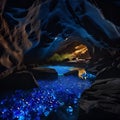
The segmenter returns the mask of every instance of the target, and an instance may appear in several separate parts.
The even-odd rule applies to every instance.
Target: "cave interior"
[[[120,0],[16,0],[0,0],[0,119],[3,120],[92,120],[120,120],[120,46]]]

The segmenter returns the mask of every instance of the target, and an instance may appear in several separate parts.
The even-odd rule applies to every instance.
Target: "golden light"
[[[83,79],[84,79],[82,75],[85,74],[86,74],[86,70],[84,69],[79,69],[78,72],[78,76]]]
[[[87,78],[83,77],[83,74],[86,74],[86,70],[83,68],[74,68],[70,69],[72,71],[77,70],[78,72],[78,77],[85,80]]]
[[[75,51],[71,54],[76,57],[77,57],[81,55],[81,54],[85,54],[88,50],[88,49],[85,45],[81,44],[81,45],[75,47]]]
[[[88,51],[88,49],[85,45],[82,44],[75,46],[71,49],[73,49],[73,52],[66,51],[66,53],[64,49],[63,51],[63,55],[61,51],[61,54],[57,53],[52,54],[54,55],[48,60],[53,61],[61,61],[61,62],[68,59],[69,62],[72,62],[85,61],[85,60],[90,58]]]

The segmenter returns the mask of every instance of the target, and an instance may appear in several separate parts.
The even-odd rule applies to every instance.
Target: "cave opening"
[[[119,120],[120,106],[119,102],[120,96],[120,51],[119,47],[120,39],[120,30],[118,17],[119,19],[118,13],[120,4],[115,0],[110,0],[109,5],[107,0],[101,0],[102,2],[98,0],[31,0],[18,0],[17,2],[14,0],[1,0],[0,3],[0,72],[0,119],[5,120],[9,119],[14,120],[59,120],[84,120],[93,119],[91,120],[112,119]]]
[[[88,47],[84,44],[76,40],[72,41],[74,40],[70,41],[65,41],[60,44],[60,45],[49,58],[48,61],[51,62],[62,62],[77,63],[84,63],[82,62],[87,63],[89,61],[90,61],[91,58]]]

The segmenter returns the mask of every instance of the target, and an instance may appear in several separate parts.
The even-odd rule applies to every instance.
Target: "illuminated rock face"
[[[72,52],[72,56],[75,58],[81,59],[80,58],[82,59],[81,57],[82,55],[87,53],[88,51],[88,49],[85,45],[81,44],[75,47],[75,51]],[[87,57],[83,58],[83,59],[87,59]],[[88,54],[89,54],[89,53],[88,52]]]
[[[1,15],[0,20],[1,24],[0,33],[0,59],[1,57],[0,62],[0,64],[6,67],[10,68],[13,64],[15,65],[22,61],[22,49],[19,48],[21,47],[17,44],[19,44],[18,40],[15,40],[11,34],[11,32],[8,27],[6,21],[5,23],[4,17],[3,19]]]
[[[0,16],[0,67],[3,66],[7,68],[9,68],[18,65],[23,61],[24,53],[26,53],[29,49],[33,48],[39,43],[40,39],[40,21],[38,18],[39,13],[39,9],[40,5],[38,1],[32,2],[32,4],[30,4],[28,8],[24,8],[25,7],[22,1],[20,4],[20,6],[17,6],[17,2],[15,5],[14,1],[10,0],[12,1],[7,1],[5,7],[4,11],[2,11],[2,12]],[[5,1],[0,1],[1,5],[5,4]],[[21,4],[23,4],[23,9],[21,6]],[[3,8],[2,6],[2,10],[3,10]]]
[[[78,39],[83,42],[88,46],[95,46],[106,47],[110,45],[111,45],[112,39],[116,39],[120,36],[117,30],[113,24],[109,22],[105,19],[104,18],[98,9],[96,9],[93,5],[86,1],[80,0],[82,1],[66,1],[66,2],[57,0],[59,1],[54,2],[51,0],[50,1],[41,3],[41,7],[40,9],[40,4],[37,0],[34,2],[33,0],[27,1],[29,0],[15,2],[14,0],[11,0],[7,1],[3,15],[7,23],[10,28],[10,32],[14,28],[15,33],[11,35],[15,40],[18,43],[18,39],[22,39],[22,43],[19,43],[23,45],[18,45],[18,47],[22,48],[23,54],[27,49],[34,48],[33,51],[29,51],[29,52],[26,58],[32,56],[34,50],[36,53],[36,59],[39,59],[43,57],[38,56],[43,53],[46,54],[43,58],[46,57],[48,53],[48,49],[55,41],[53,38],[57,36],[58,34],[64,39],[74,33],[82,39]],[[39,21],[41,18],[41,31],[42,29],[41,36],[41,43],[38,45],[40,38],[40,26]],[[44,53],[42,49],[43,48],[40,48],[44,46],[44,44],[46,49]],[[78,5],[81,6],[85,6],[78,10]],[[43,33],[47,33],[45,34],[43,36]],[[42,52],[39,52],[40,49]],[[100,42],[98,40],[99,38]],[[36,48],[34,47],[37,46]]]
[[[119,51],[120,45],[119,47],[120,38],[119,27],[115,25],[111,22],[106,19],[98,9],[87,1],[82,0],[78,1],[70,0],[71,1],[58,0],[55,2],[51,0],[44,2],[39,3],[39,0],[34,0],[36,1],[30,0],[28,3],[28,0],[20,1],[15,2],[15,0],[8,0],[6,4],[0,16],[0,72],[1,72],[8,68],[18,65],[22,63],[31,63],[36,64],[47,59],[52,55],[58,50],[58,52],[60,48],[61,53],[68,50],[66,46],[71,46],[75,42],[70,41],[77,41],[74,47],[79,45],[79,43],[85,45],[87,48],[91,58],[97,61],[102,58],[112,59],[115,57],[119,56]],[[73,53],[74,49],[69,53],[71,53],[76,56],[77,56],[80,51],[77,51]],[[71,59],[71,55],[67,54],[62,57]],[[97,72],[103,68],[101,64],[101,68],[97,70]],[[79,56],[82,57],[83,55]]]
[[[28,0],[20,1],[10,0],[6,2],[5,8],[1,15],[1,19],[2,23],[7,23],[7,25],[1,24],[1,40],[5,42],[2,42],[1,46],[2,52],[5,51],[5,55],[3,52],[0,56],[1,60],[1,66],[9,67],[14,66],[22,62],[31,63],[39,63],[41,60],[48,59],[48,56],[52,55],[61,44],[60,43],[68,38],[72,36],[72,41],[76,40],[87,46],[89,52],[91,57],[95,59],[108,56],[112,54],[115,54],[118,50],[120,46],[119,41],[120,36],[119,32],[119,28],[111,22],[106,19],[102,14],[96,7],[86,0],[82,0],[78,1],[70,0],[66,1],[62,0],[52,1],[54,0],[45,1],[40,3],[39,0],[34,0],[36,1],[30,0],[28,3]],[[3,45],[7,41],[7,48]],[[113,52],[111,54],[111,48]],[[7,31],[6,33],[3,31]],[[71,38],[67,40],[69,41]]]
[[[80,42],[80,37],[78,41],[78,37],[76,40],[76,36],[71,36],[73,37],[69,37],[62,41],[60,43],[56,50],[55,50],[48,60],[49,61],[57,61],[59,62],[64,61],[68,62],[66,61],[73,62],[78,62],[87,60],[91,59],[89,51],[86,45],[85,45]]]
[[[101,79],[101,83],[95,83],[88,91],[83,94],[82,99],[85,103],[87,99],[89,103],[91,102],[91,99],[87,98],[91,94],[90,98],[94,101],[98,102],[99,97],[102,97],[102,102],[106,102],[106,96],[109,96],[111,101],[119,101],[119,80],[120,62],[119,64],[120,58],[120,32],[119,23],[116,23],[116,20],[110,19],[110,17],[104,17],[100,10],[93,5],[87,0],[47,0],[40,3],[39,0],[7,0],[5,7],[4,6],[4,0],[0,1],[0,5],[2,5],[0,13],[0,72],[8,68],[18,65],[23,62],[30,63],[39,63],[41,60],[48,59],[48,56],[52,55],[61,44],[60,43],[64,41],[75,40],[79,41],[79,42],[87,47],[91,57],[95,61],[92,61],[91,66],[88,66],[87,70],[97,74],[97,78]],[[102,4],[103,1],[114,3],[115,6],[120,6],[119,1],[115,0],[115,2],[111,0],[110,1],[106,0],[99,0]],[[96,88],[100,96],[96,97]],[[106,80],[103,81],[103,77],[111,78]],[[90,110],[89,113],[82,116],[87,117],[90,112],[91,116],[91,111]],[[114,82],[113,77],[119,77]],[[102,104],[105,109],[112,106],[105,106]],[[92,119],[94,116],[95,112],[93,111]],[[91,110],[91,106],[86,109]],[[114,87],[116,88],[114,90],[110,89]],[[100,85],[105,83],[109,83],[108,84],[102,85]],[[91,104],[87,104],[84,103],[85,106]],[[119,103],[117,105],[112,107],[114,109]],[[114,14],[119,13],[119,10]],[[66,38],[72,37],[73,38],[68,39]],[[82,120],[81,115],[79,118]],[[111,13],[109,10],[107,13]],[[107,9],[108,5],[105,6]],[[41,35],[39,34],[41,30]],[[81,108],[83,106],[78,106]],[[119,111],[119,106],[117,110]],[[107,85],[109,84],[109,88]],[[113,10],[112,8],[109,9]]]

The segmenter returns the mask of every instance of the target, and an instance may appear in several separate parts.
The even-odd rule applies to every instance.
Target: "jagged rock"
[[[103,65],[105,66],[101,65],[101,69],[97,72],[96,77],[97,79],[112,78],[117,77],[115,78],[120,78],[120,74],[118,73],[120,73],[120,69],[119,65],[120,63],[120,59],[119,55],[116,57],[110,58],[110,60],[105,61],[101,61],[105,64]]]
[[[3,78],[4,79],[0,79],[0,90],[6,90],[21,89],[28,89],[36,87],[38,87],[38,83],[37,83],[35,78],[34,77],[30,72],[26,71],[23,71],[19,72],[13,73],[9,75],[8,76]]]
[[[96,1],[92,0],[88,0],[91,2],[95,2],[93,3],[100,8],[105,17],[114,23],[119,26],[120,24],[119,17],[119,13],[116,11],[120,11],[120,1],[118,0],[109,0],[109,4],[107,0],[94,0]]]
[[[112,66],[114,67],[110,67],[106,68],[108,67],[104,68],[97,73],[96,78],[99,79],[103,78],[103,79],[107,78],[120,77],[120,69],[117,69],[119,68]]]
[[[73,75],[78,76],[78,70],[72,70],[66,73],[64,73],[64,76]]]
[[[120,78],[109,78],[107,79],[102,79],[95,81],[95,82],[92,86],[92,87],[87,90],[83,93],[81,97],[79,106],[80,108],[79,116],[79,120],[111,120],[120,120],[120,88]]]
[[[65,76],[72,75],[78,76],[80,78],[84,80],[89,79],[90,80],[94,80],[96,78],[95,75],[93,75],[89,73],[87,73],[85,69],[81,68],[76,68],[64,74]]]
[[[37,68],[33,68],[29,70],[34,76],[37,80],[42,79],[52,80],[57,78],[58,76],[58,72],[57,74],[56,70],[50,68],[46,68],[36,67]]]
[[[87,67],[86,69],[91,73],[97,74],[96,75],[96,79],[100,79],[111,78],[115,77],[118,78],[120,77],[119,71],[120,73],[120,66],[119,68],[120,61],[119,63],[120,59],[120,56],[119,58],[120,54],[116,55],[118,56],[112,56],[111,58],[111,56],[104,58],[99,58],[99,59],[92,62],[92,60],[90,63]]]
[[[71,0],[66,1],[62,0],[59,0],[55,1],[55,2],[51,0],[44,2],[37,2],[33,0],[27,1],[29,0],[24,0],[24,2],[20,0],[17,1],[13,0],[7,0],[3,14],[4,21],[6,21],[11,30],[11,26],[16,27],[17,24],[19,29],[16,29],[16,33],[18,33],[19,34],[15,36],[11,35],[14,39],[21,39],[20,37],[22,37],[22,42],[19,47],[24,53],[24,62],[29,63],[34,63],[38,62],[42,59],[44,58],[45,59],[57,49],[60,44],[61,41],[63,41],[70,36],[74,35],[74,37],[78,36],[78,37],[77,41],[81,42],[87,46],[92,57],[98,57],[109,54],[108,51],[109,48],[119,48],[119,28],[105,18],[103,17],[102,12],[101,12],[93,5],[88,2],[90,1],[84,0],[77,1]],[[16,59],[18,63],[21,62],[16,55],[11,56],[12,54],[8,58],[12,63],[17,64]],[[55,37],[59,37],[58,36],[62,38],[61,40],[56,41]],[[40,25],[41,27],[41,41],[39,44],[40,38]],[[39,20],[42,20],[41,25],[39,24]],[[10,38],[5,38],[5,42],[6,40]],[[4,36],[10,36],[5,34]],[[19,57],[22,56],[21,53]],[[116,3],[117,2],[115,2],[114,7]],[[28,36],[27,38],[24,36]],[[34,54],[34,58],[32,57]],[[24,26],[24,28],[21,27]],[[15,37],[18,36],[18,38]],[[51,46],[54,45],[54,47]]]

